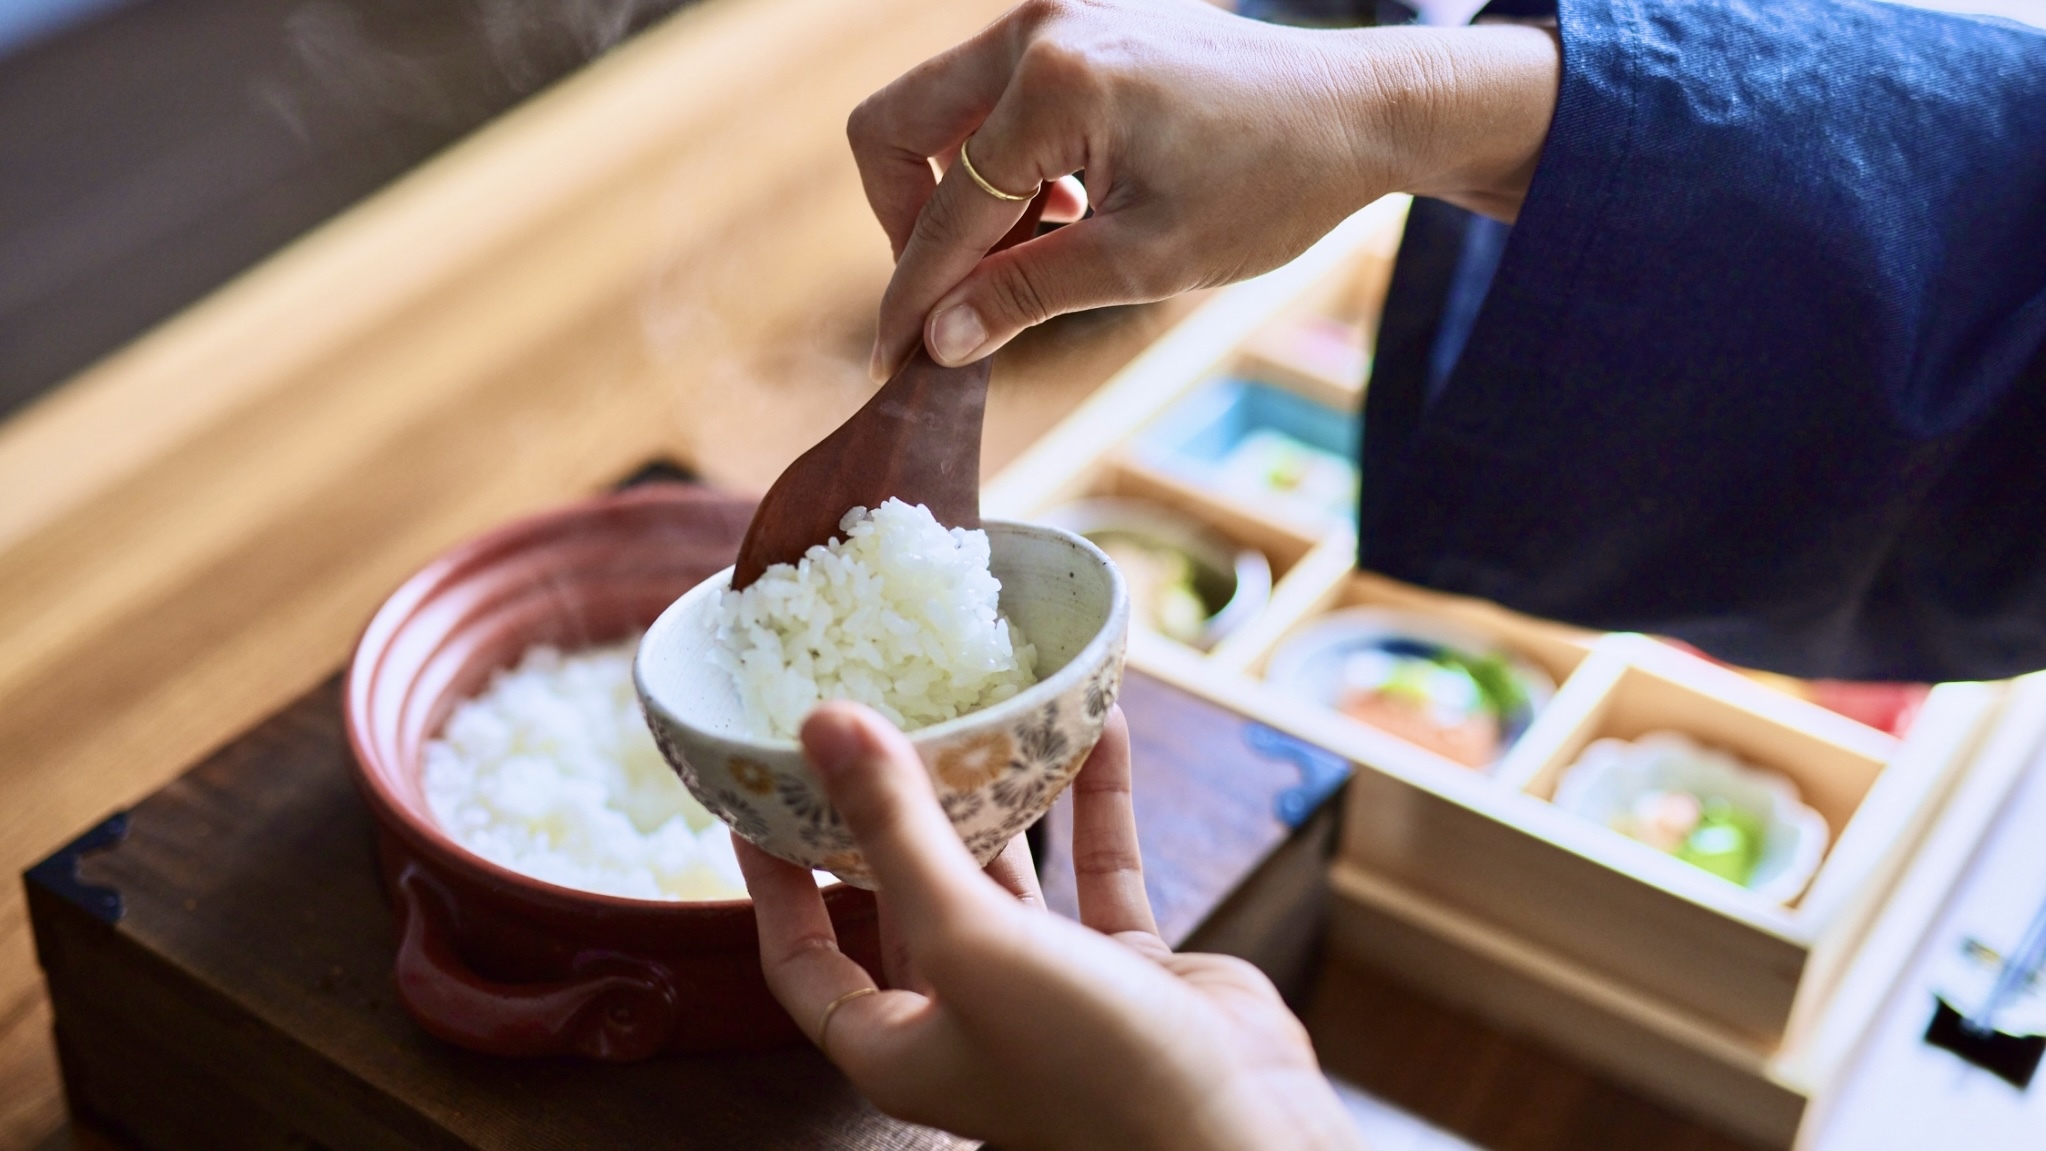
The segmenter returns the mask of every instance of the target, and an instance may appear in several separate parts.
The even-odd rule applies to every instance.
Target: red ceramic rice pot
[[[422,1028],[447,1041],[476,1051],[509,1056],[579,1055],[618,1062],[669,1052],[761,1050],[795,1041],[802,1035],[770,994],[761,975],[751,901],[658,902],[577,891],[512,872],[458,846],[434,824],[418,782],[423,748],[458,702],[481,691],[493,670],[514,665],[528,646],[543,642],[570,649],[616,641],[643,629],[682,593],[731,562],[751,514],[751,503],[680,484],[660,483],[525,518],[451,551],[405,582],[376,613],[355,650],[346,685],[345,715],[360,788],[373,814],[399,942],[394,971],[402,1003]],[[843,948],[871,970],[880,971],[875,906],[869,894],[840,884],[824,893]]]

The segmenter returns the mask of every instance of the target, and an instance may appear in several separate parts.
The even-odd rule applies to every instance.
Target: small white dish
[[[1356,607],[1329,613],[1300,630],[1275,651],[1266,669],[1265,680],[1299,697],[1340,712],[1346,662],[1359,654],[1376,650],[1394,654],[1423,656],[1432,651],[1449,652],[1471,660],[1490,659],[1502,664],[1522,692],[1523,700],[1498,714],[1498,756],[1502,758],[1555,693],[1555,682],[1540,668],[1476,632],[1431,616],[1371,607]]]
[[[1746,889],[1773,902],[1788,904],[1802,895],[1827,851],[1831,831],[1822,816],[1804,803],[1793,782],[1778,773],[1753,767],[1724,752],[1703,747],[1677,732],[1652,732],[1632,741],[1605,739],[1594,741],[1560,777],[1553,804],[1605,828],[1636,809],[1643,796],[1654,791],[1695,795],[1700,801],[1721,800],[1756,817],[1764,829],[1759,855]]]
[[[1162,548],[1176,549],[1194,563],[1234,579],[1227,600],[1206,618],[1194,647],[1204,650],[1212,647],[1261,611],[1271,598],[1272,574],[1269,559],[1258,549],[1234,547],[1190,517],[1161,505],[1143,500],[1103,498],[1079,501],[1057,507],[1037,517],[1038,521],[1091,538],[1097,533],[1120,533]]]

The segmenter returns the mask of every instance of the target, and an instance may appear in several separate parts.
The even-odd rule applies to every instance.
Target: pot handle
[[[573,977],[564,981],[520,984],[489,981],[470,968],[456,953],[448,898],[441,886],[415,861],[406,862],[392,885],[401,931],[394,972],[400,1000],[410,1015],[428,1032],[455,1045],[492,1054],[514,1056],[580,1055],[599,1060],[621,1062],[646,1058],[664,1049],[677,1024],[676,995],[666,972],[656,964],[615,954],[588,953],[575,959]]]

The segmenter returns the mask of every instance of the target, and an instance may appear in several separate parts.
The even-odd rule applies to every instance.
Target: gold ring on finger
[[[852,990],[831,1001],[822,1011],[816,1033],[816,1046],[829,1057],[827,1045],[828,1029],[837,1011],[848,1002],[869,995],[878,993],[878,988],[870,985]]]
[[[1001,200],[1011,202],[1026,201],[1033,198],[1042,185],[1025,194],[1014,194],[1003,191],[992,184],[977,171],[969,157],[967,147],[968,141],[962,141],[959,153],[959,159],[967,174],[982,190]]]

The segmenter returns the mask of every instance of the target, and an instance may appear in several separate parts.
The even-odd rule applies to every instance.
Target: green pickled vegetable
[[[1753,814],[1734,806],[1723,799],[1713,798],[1705,801],[1697,826],[1676,850],[1676,856],[1704,870],[1743,886],[1749,885],[1759,861],[1764,832],[1761,820]]]

